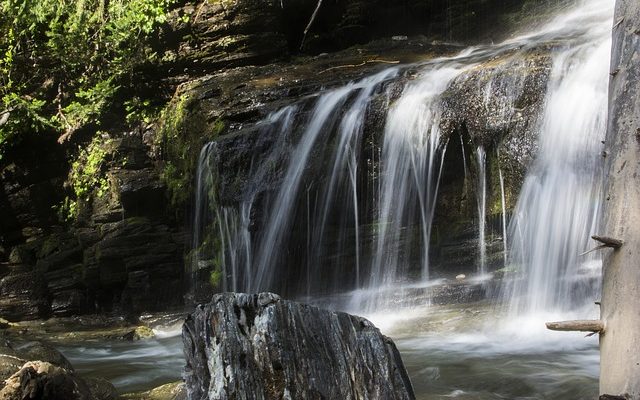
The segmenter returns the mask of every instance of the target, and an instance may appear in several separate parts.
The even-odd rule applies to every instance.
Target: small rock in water
[[[392,40],[397,41],[404,41],[408,40],[408,36],[403,35],[400,35],[396,36],[392,36]]]
[[[138,340],[147,339],[155,337],[155,334],[152,329],[146,326],[138,326],[133,330],[123,335],[122,339],[130,341]]]
[[[461,281],[465,279],[466,277],[466,275],[464,274],[460,274],[456,276],[456,280]]]
[[[187,394],[184,382],[180,381],[166,384],[144,392],[127,393],[120,396],[118,399],[137,400],[187,400]]]

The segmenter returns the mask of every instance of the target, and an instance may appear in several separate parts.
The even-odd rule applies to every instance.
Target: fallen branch
[[[593,235],[592,239],[602,243],[602,246],[617,249],[621,247],[624,243],[622,240],[616,239],[609,237],[599,236]]]
[[[592,249],[587,251],[580,254],[579,255],[579,256],[583,256],[592,252],[605,248],[609,247],[605,245],[600,245]]]
[[[307,35],[315,19],[322,4],[322,0],[318,0],[318,2],[314,11],[303,33],[303,36],[302,41],[300,46],[300,50],[302,50],[303,49],[306,38]]]
[[[619,19],[615,24],[614,24],[612,29],[614,29],[618,27],[624,20],[624,18]]]
[[[590,332],[594,332],[603,333],[605,329],[603,321],[598,320],[575,320],[571,321],[547,322],[546,327],[551,330],[560,331],[573,331]]]
[[[322,74],[333,70],[347,68],[354,68],[363,66],[370,63],[378,63],[395,64],[399,64],[400,61],[396,60],[387,60],[374,59],[370,60],[366,60],[358,64],[350,64],[337,66],[328,68],[319,72],[319,74]]]

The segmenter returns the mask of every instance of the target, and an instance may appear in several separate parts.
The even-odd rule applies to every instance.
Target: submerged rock
[[[155,337],[155,334],[152,329],[146,326],[139,326],[127,333],[122,336],[122,339],[130,341],[149,339]]]
[[[272,293],[246,294],[225,293],[214,296],[209,304],[199,306],[187,319],[183,327],[184,350],[187,363],[185,377],[189,399],[415,399],[412,386],[395,344],[366,319],[344,313],[328,311],[316,307],[285,300]]]
[[[122,395],[120,399],[143,400],[187,400],[187,394],[184,382],[180,381],[165,384],[145,392],[130,393]]]

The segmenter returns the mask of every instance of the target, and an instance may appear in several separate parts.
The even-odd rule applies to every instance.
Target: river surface
[[[381,314],[368,316],[383,332],[394,339],[401,353],[418,398],[422,400],[451,399],[557,399],[572,400],[597,398],[598,390],[599,358],[597,337],[586,338],[581,334],[546,331],[543,322],[555,319],[553,314],[506,322],[496,318],[494,309],[483,303],[475,304],[419,307],[391,314]],[[121,393],[145,390],[180,379],[184,363],[179,325],[156,328],[156,339],[133,342],[86,341],[76,344],[65,343],[57,346],[69,359],[81,375],[104,378],[112,382]]]
[[[517,320],[497,319],[488,306],[481,304],[467,305],[437,306],[390,315],[370,316],[371,320],[396,342],[413,384],[418,399],[428,400],[456,398],[467,399],[596,399],[598,392],[599,357],[597,336],[587,338],[581,333],[552,332],[545,329],[544,322],[558,320],[559,315],[540,315]]]

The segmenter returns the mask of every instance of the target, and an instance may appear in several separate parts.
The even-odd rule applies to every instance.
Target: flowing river
[[[491,305],[483,302],[478,303],[416,308],[399,313],[372,315],[368,317],[396,342],[419,400],[451,399],[558,399],[577,400],[595,398],[598,392],[599,355],[597,337],[585,338],[583,334],[547,332],[541,322],[558,315],[541,315],[536,318],[516,320],[500,326]],[[179,326],[157,328],[158,338],[134,342],[84,342],[76,344],[63,343],[59,347],[82,376],[108,378],[121,393],[151,389],[165,383],[180,380],[184,362]]]

